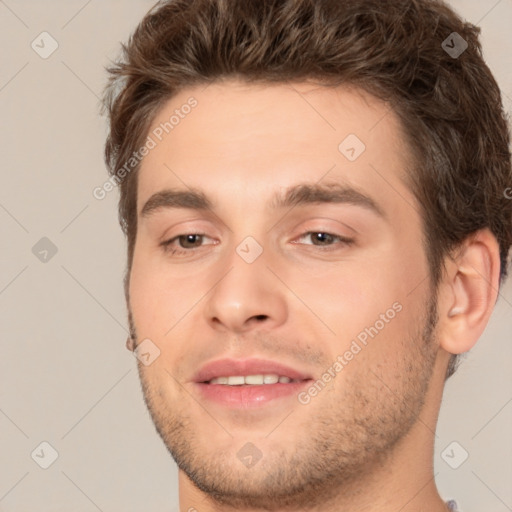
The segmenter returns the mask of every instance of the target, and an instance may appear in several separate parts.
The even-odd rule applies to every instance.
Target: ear
[[[486,327],[495,305],[499,289],[500,261],[499,246],[493,234],[487,228],[478,231],[467,239],[459,249],[456,256],[445,259],[445,272],[439,288],[438,303],[439,322],[438,327],[440,346],[450,354],[459,354],[468,351],[475,345]]]
[[[126,347],[129,351],[133,352],[135,349],[135,343],[132,337],[128,336],[126,342]]]

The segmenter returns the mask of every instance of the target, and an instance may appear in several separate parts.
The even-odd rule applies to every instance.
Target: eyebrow
[[[283,209],[320,203],[347,204],[358,206],[364,208],[385,219],[386,215],[374,199],[353,187],[337,183],[317,184],[302,183],[289,188],[282,192],[277,192],[270,200],[269,205],[270,209]],[[192,209],[200,211],[213,210],[215,205],[201,190],[191,188],[187,190],[173,189],[166,189],[153,194],[144,205],[140,213],[140,217],[148,217],[159,210],[174,208]]]

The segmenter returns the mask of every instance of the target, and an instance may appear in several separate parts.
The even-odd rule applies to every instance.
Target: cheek
[[[175,324],[181,313],[183,316],[185,304],[188,304],[187,295],[189,288],[173,282],[165,275],[165,271],[149,257],[141,253],[135,253],[130,276],[129,296],[132,313],[139,337],[160,338]]]
[[[355,330],[362,329],[371,321],[377,320],[380,314],[385,312],[400,296],[399,280],[395,279],[393,272],[386,269],[393,262],[391,257],[387,261],[381,256],[377,258],[365,256],[344,261],[339,264],[323,264],[323,268],[319,267],[317,271],[302,271],[290,272],[286,278],[291,287],[304,304],[320,317],[338,335],[348,336]],[[297,307],[304,307],[297,303]]]
[[[318,325],[318,329],[323,329],[322,323],[328,327],[331,332],[331,337],[326,330],[326,339],[331,347],[331,353],[338,354],[348,349],[353,341],[357,340],[362,347],[379,344],[367,356],[380,358],[384,355],[402,350],[402,344],[406,338],[410,337],[418,323],[418,317],[423,314],[424,299],[428,291],[428,282],[425,278],[422,255],[416,251],[413,258],[409,251],[396,246],[389,246],[370,251],[363,256],[345,261],[335,266],[324,266],[313,272],[288,272],[287,281],[302,302],[292,301],[297,305],[294,309],[297,317],[304,314],[304,303],[318,318],[311,316],[311,323]]]

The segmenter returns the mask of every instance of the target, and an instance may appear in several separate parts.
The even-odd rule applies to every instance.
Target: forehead
[[[399,186],[409,156],[397,117],[388,105],[361,90],[342,86],[334,88],[306,83],[272,84],[250,84],[232,80],[185,89],[163,104],[152,123],[148,133],[155,146],[142,160],[139,179],[139,208],[150,195],[165,187],[180,187],[209,188],[212,193],[224,193],[234,198],[243,190],[252,190],[252,197],[271,194],[277,188],[286,187],[296,182],[318,182],[326,177],[357,188],[381,190],[386,181]]]

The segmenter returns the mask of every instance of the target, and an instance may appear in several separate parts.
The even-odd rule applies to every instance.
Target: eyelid
[[[291,243],[298,243],[294,240],[299,240],[307,236],[313,235],[319,233],[331,236],[335,239],[338,239],[340,243],[348,245],[355,243],[355,239],[348,237],[326,230],[320,230],[309,230],[304,232],[294,239]],[[327,248],[337,247],[335,243],[323,246],[321,245],[316,245],[312,243],[310,244],[303,244],[320,248],[324,247]]]
[[[167,226],[163,234],[159,236],[158,240],[159,246],[172,239],[191,234],[201,235],[207,237],[206,232],[211,233],[210,238],[217,235],[219,231],[211,222],[202,218],[193,218],[180,221]],[[170,233],[177,233],[171,237]]]
[[[300,218],[295,222],[288,224],[288,226],[283,225],[284,230],[289,229],[291,233],[299,232],[302,234],[306,232],[322,232],[331,234],[335,234],[338,236],[348,238],[359,235],[360,231],[354,227],[353,222],[349,224],[343,221],[342,219],[335,216],[317,215],[313,213],[305,218]],[[340,231],[347,234],[345,235],[338,234]]]

